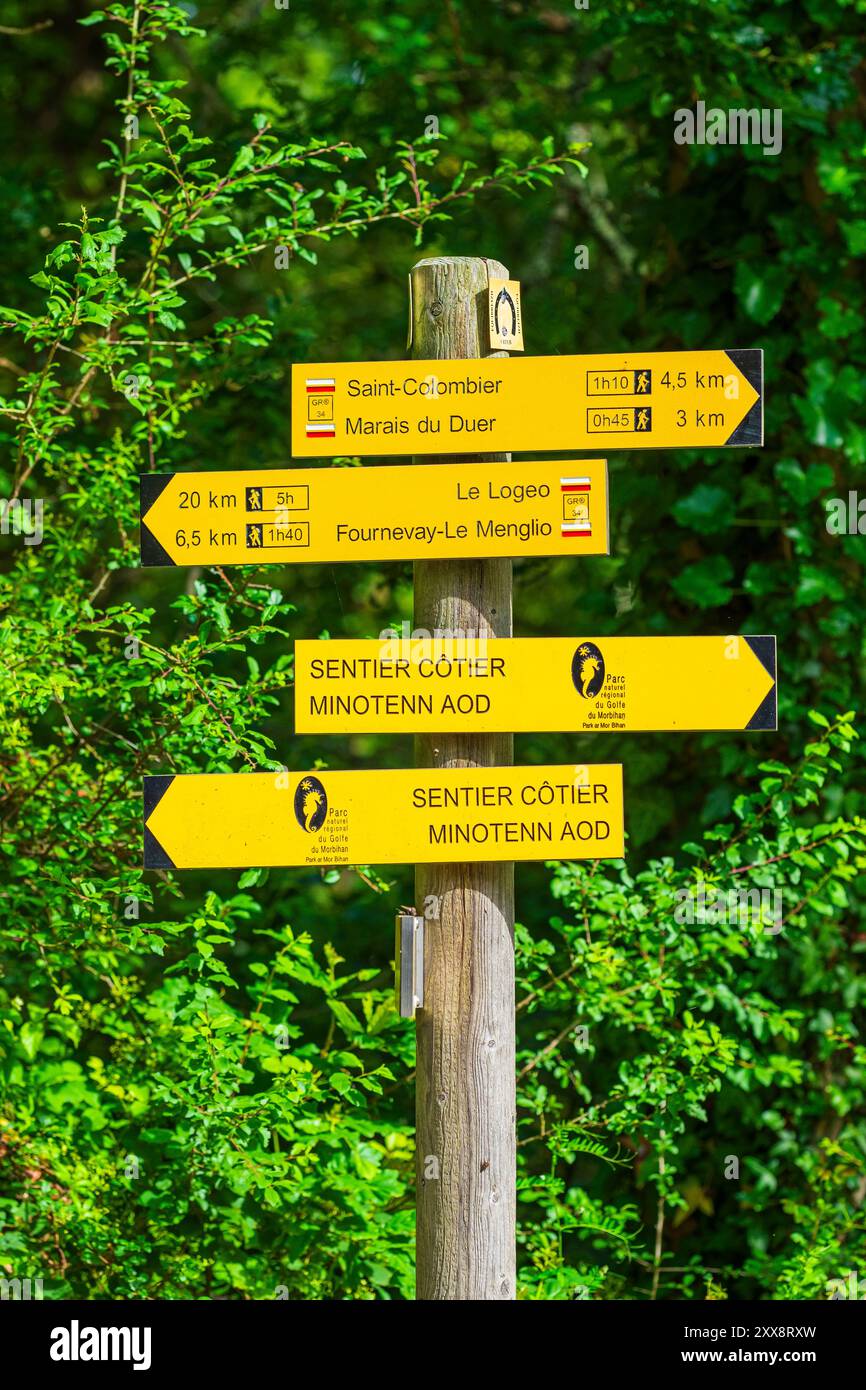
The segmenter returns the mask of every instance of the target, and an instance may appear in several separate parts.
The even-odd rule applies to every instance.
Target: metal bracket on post
[[[396,915],[395,950],[395,1001],[399,1015],[403,1017],[414,1017],[416,1010],[424,1005],[424,919],[412,913],[402,913]]]

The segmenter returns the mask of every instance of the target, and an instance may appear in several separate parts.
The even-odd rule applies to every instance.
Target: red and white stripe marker
[[[592,490],[589,478],[560,478],[561,495],[566,496],[581,493],[588,493]],[[562,537],[591,535],[591,523],[588,519],[583,521],[577,520],[565,521],[561,522],[561,533]]]
[[[335,378],[306,378],[305,383],[308,397],[333,394],[335,390]],[[334,422],[321,421],[323,422],[306,422],[306,438],[316,437],[335,438],[335,429]]]

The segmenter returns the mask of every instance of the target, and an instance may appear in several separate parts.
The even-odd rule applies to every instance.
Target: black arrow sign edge
[[[148,828],[146,823],[176,777],[174,774],[145,776],[143,780],[144,844],[144,856],[143,867],[147,869],[171,869],[176,867],[160,843]]]
[[[142,567],[163,566],[175,566],[175,562],[156,538],[145,522],[146,515],[175,475],[171,474],[145,474],[140,476],[140,558]]]
[[[757,399],[744,418],[726,441],[726,447],[735,446],[763,446],[763,349],[725,349],[725,353],[734,365],[740,371],[757,393]]]
[[[777,676],[776,637],[771,635],[745,635],[744,640],[771,677],[773,685],[745,726],[746,730],[764,730],[773,731],[778,728],[777,707]]]

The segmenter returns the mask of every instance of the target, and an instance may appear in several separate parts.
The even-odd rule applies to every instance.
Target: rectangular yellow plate
[[[327,733],[621,731],[776,729],[776,642],[773,636],[589,637],[517,639],[404,638],[395,633],[380,640],[296,641],[295,646],[295,727],[298,734]]]
[[[524,345],[520,282],[512,279],[488,278],[488,302],[489,344],[491,351],[523,351]]]
[[[622,771],[620,764],[519,767],[515,768],[399,770],[156,776],[144,778],[144,867],[149,868],[193,868],[346,865],[602,858],[622,858],[624,850]]]
[[[143,565],[298,563],[556,555],[601,555],[609,553],[607,464],[602,460],[483,463],[144,475],[141,479],[141,559]]]
[[[292,451],[295,456],[430,454],[586,449],[602,451],[660,447],[752,447],[763,443],[762,352],[754,348],[574,356],[311,364],[292,366]]]

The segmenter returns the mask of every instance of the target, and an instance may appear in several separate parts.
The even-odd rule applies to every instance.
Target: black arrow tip
[[[144,854],[143,867],[150,869],[170,869],[176,867],[163,847],[147,826],[147,822],[174,780],[174,774],[147,776],[143,779],[144,843]]]
[[[777,696],[777,670],[776,637],[771,635],[746,635],[744,640],[770,676],[773,682],[772,686],[746,725],[745,729],[772,731],[778,729]]]
[[[757,393],[757,399],[745,416],[726,441],[726,446],[754,447],[763,445],[763,349],[726,349],[726,355],[754,389]]]
[[[143,861],[143,869],[172,869],[176,867],[159,842],[145,825],[143,835],[144,856]]]
[[[146,524],[145,517],[174,476],[173,474],[145,474],[140,477],[140,558],[142,567],[161,566],[174,566],[175,562],[156,538]]]

